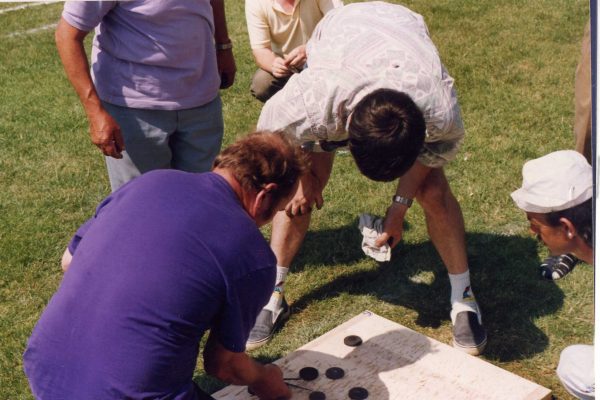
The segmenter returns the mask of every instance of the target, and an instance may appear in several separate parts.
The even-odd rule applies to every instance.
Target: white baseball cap
[[[564,210],[578,205],[591,198],[593,194],[593,179],[592,168],[583,155],[573,150],[564,150],[551,153],[539,158],[526,162],[522,168],[523,181],[522,187],[510,195],[518,207],[527,212],[542,213],[547,213]]]

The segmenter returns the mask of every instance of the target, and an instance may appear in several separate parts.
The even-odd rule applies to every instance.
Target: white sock
[[[274,312],[280,308],[283,298],[284,290],[284,286],[285,280],[289,271],[289,268],[277,265],[277,271],[275,285],[274,290],[268,303],[264,308]]]
[[[449,276],[451,287],[451,296],[450,301],[452,306],[451,317],[453,324],[454,324],[456,316],[459,312],[466,311],[474,311],[478,316],[479,322],[482,323],[481,319],[481,315],[471,287],[469,269],[466,272],[458,274],[448,274]]]

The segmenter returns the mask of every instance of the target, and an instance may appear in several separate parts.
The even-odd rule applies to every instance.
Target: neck
[[[287,12],[291,12],[293,9],[295,4],[295,0],[276,0],[279,5]]]
[[[574,251],[575,256],[582,260],[591,265],[593,265],[593,248],[589,247],[582,239],[578,237],[577,249],[578,250]]]
[[[250,211],[254,202],[256,196],[247,192],[243,189],[238,181],[232,173],[228,169],[222,168],[215,168],[212,172],[224,178],[232,189],[238,198],[242,206],[247,213],[254,219]]]

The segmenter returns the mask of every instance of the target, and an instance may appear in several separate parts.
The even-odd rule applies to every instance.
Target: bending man
[[[303,172],[302,154],[280,133],[253,134],[233,144],[216,158],[214,171],[200,174],[171,170],[152,171],[127,184],[100,203],[93,218],[80,227],[70,243],[64,261],[68,269],[60,286],[37,323],[24,354],[24,368],[35,399],[140,399],[144,398],[209,399],[192,381],[201,339],[206,331],[211,330],[204,351],[205,371],[229,383],[247,385],[262,399],[287,398],[291,395],[277,365],[260,365],[244,353],[246,340],[259,312],[269,299],[275,274],[275,257],[258,228],[269,222],[277,210],[282,209],[296,189],[298,176]]]
[[[307,69],[291,77],[285,87],[264,105],[258,124],[261,129],[283,130],[301,142],[304,149],[311,151],[312,171],[301,179],[300,187],[293,200],[274,220],[271,245],[278,259],[278,277],[273,298],[260,315],[250,338],[249,347],[255,347],[268,341],[274,330],[290,312],[282,295],[285,276],[309,226],[311,208],[323,205],[322,193],[331,172],[335,149],[340,146],[348,146],[362,174],[375,181],[390,181],[400,178],[395,195],[390,194],[391,204],[387,211],[382,233],[376,242],[377,247],[389,243],[393,248],[402,238],[402,226],[405,215],[414,199],[423,207],[429,234],[447,269],[450,277],[454,346],[473,354],[480,354],[488,339],[482,324],[481,314],[472,292],[466,251],[464,223],[460,207],[452,193],[444,172],[444,165],[455,157],[464,136],[464,131],[452,78],[448,75],[430,38],[422,17],[404,7],[380,2],[356,3],[330,11],[319,24],[307,46]]]

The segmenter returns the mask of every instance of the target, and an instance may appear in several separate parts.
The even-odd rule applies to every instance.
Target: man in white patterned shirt
[[[264,105],[257,127],[262,130],[282,130],[297,139],[305,149],[311,151],[312,171],[301,179],[301,183],[295,198],[274,218],[271,245],[278,259],[278,275],[274,296],[259,316],[246,348],[258,347],[270,339],[274,331],[290,313],[283,295],[283,283],[289,267],[308,229],[312,207],[322,208],[323,203],[322,192],[331,172],[336,147],[347,145],[362,174],[375,181],[390,181],[401,177],[384,221],[383,232],[376,241],[377,246],[388,244],[393,247],[401,240],[404,217],[414,197],[424,210],[429,235],[448,271],[450,279],[454,346],[472,354],[480,354],[488,339],[482,324],[481,313],[471,290],[462,212],[444,174],[444,165],[455,157],[465,134],[453,82],[442,63],[421,16],[404,7],[381,2],[366,2],[348,5],[331,11],[320,22],[307,45],[307,69],[291,77],[285,87]]]

